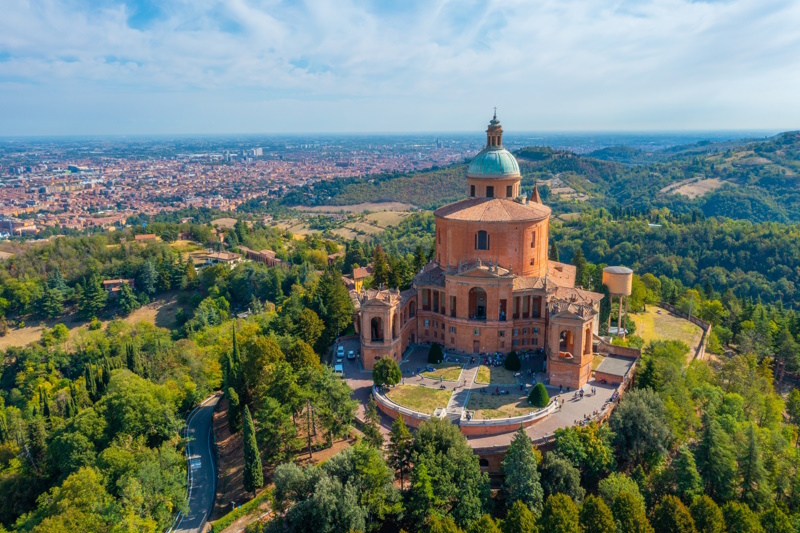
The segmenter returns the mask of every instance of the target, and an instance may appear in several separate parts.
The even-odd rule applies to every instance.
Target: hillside
[[[763,141],[703,142],[650,153],[626,147],[611,147],[582,156],[567,151],[541,147],[524,148],[516,152],[523,177],[523,190],[529,190],[535,180],[542,185],[549,204],[558,212],[579,210],[583,204],[608,209],[624,209],[644,212],[665,207],[676,213],[689,213],[698,210],[709,216],[722,216],[757,221],[800,222],[800,191],[798,179],[800,172],[800,132],[787,132]],[[402,201],[428,210],[463,197],[465,165],[460,164],[430,171],[401,174],[391,174],[319,184],[311,190],[286,196],[283,205],[341,205],[371,201]]]

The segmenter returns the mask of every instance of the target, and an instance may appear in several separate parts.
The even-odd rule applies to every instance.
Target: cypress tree
[[[586,283],[586,272],[587,262],[583,254],[581,247],[579,246],[575,252],[572,259],[572,263],[576,268],[575,285],[583,287]]]
[[[502,463],[502,468],[505,475],[503,487],[507,496],[506,500],[509,507],[516,501],[521,501],[534,511],[538,512],[542,509],[543,491],[540,481],[540,476],[537,466],[537,460],[531,440],[521,426],[514,436]]]
[[[702,438],[696,452],[696,461],[705,482],[706,493],[720,501],[724,501],[733,498],[736,476],[736,463],[728,436],[716,420],[711,417],[709,413],[704,413],[704,430]]]
[[[249,409],[245,404],[244,408],[243,421],[244,461],[243,482],[245,490],[254,494],[257,489],[263,486],[263,475],[261,459],[257,446],[253,421]]]
[[[551,239],[551,242],[548,259],[554,261],[559,261],[559,254],[557,245],[555,241]]]

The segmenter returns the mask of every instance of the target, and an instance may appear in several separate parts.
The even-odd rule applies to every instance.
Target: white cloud
[[[592,2],[588,0],[403,2],[380,9],[370,0],[308,0],[304,3],[263,0],[192,0],[163,2],[155,19],[131,25],[129,20],[138,16],[135,2],[90,4],[74,0],[13,0],[0,17],[0,117],[0,134],[50,133],[270,131],[352,131],[455,130],[481,128],[492,105],[499,105],[508,130],[600,129],[787,128],[800,124],[800,31],[800,3],[789,0],[739,0],[699,3],[682,0]]]

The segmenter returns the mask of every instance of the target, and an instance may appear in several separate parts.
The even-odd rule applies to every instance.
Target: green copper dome
[[[507,177],[521,175],[517,161],[511,153],[505,149],[500,147],[488,147],[483,150],[473,159],[468,168],[467,175],[470,177]]]

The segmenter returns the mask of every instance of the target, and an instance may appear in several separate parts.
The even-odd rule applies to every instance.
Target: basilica
[[[391,357],[399,362],[410,345],[440,343],[445,350],[463,353],[524,352],[542,349],[546,355],[546,373],[551,385],[579,388],[590,379],[593,359],[593,341],[598,333],[600,301],[604,296],[575,286],[575,266],[548,260],[550,208],[543,204],[535,184],[529,196],[522,194],[520,169],[516,158],[503,147],[503,130],[495,114],[488,126],[486,147],[469,163],[466,178],[466,198],[435,210],[435,256],[415,277],[411,289],[404,291],[370,289],[353,293],[357,307],[355,323],[361,342],[361,361],[365,369],[371,369],[380,357]]]

